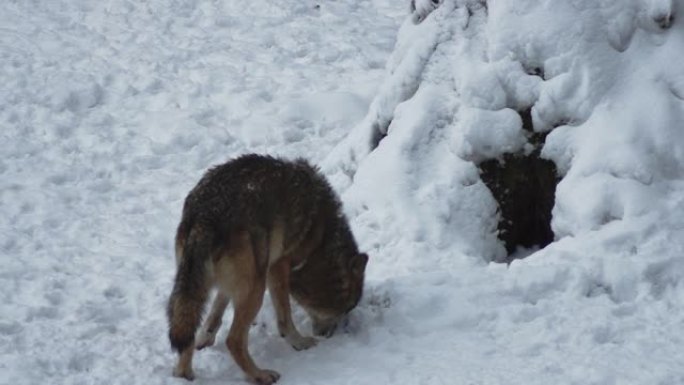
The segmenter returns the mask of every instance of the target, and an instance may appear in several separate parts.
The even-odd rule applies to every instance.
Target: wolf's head
[[[357,305],[362,295],[364,282],[365,268],[367,264],[368,258],[367,254],[361,253],[350,258],[347,268],[347,279],[345,284],[341,285],[342,293],[341,300],[334,303],[328,309],[312,310],[307,309],[312,321],[313,331],[315,335],[328,337],[332,336],[341,320]]]
[[[313,234],[320,234],[320,238],[306,256],[299,256],[305,261],[291,270],[290,279],[290,292],[297,302],[305,309],[312,319],[314,334],[328,336],[333,334],[339,321],[359,303],[363,290],[365,269],[368,261],[367,254],[359,252],[358,246],[342,208],[341,201],[322,173],[305,163],[300,162],[309,178],[311,201],[315,203],[314,212],[310,213],[309,219],[316,231],[308,231]]]
[[[358,253],[332,264],[314,260],[303,267],[301,271],[293,272],[291,288],[292,294],[297,301],[307,312],[311,318],[314,335],[330,337],[335,331],[341,320],[358,304],[363,292],[365,270],[368,260],[367,253]]]

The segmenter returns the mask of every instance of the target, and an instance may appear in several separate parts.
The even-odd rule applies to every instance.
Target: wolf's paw
[[[270,385],[276,382],[280,378],[280,374],[278,372],[270,370],[258,370],[252,377],[255,382],[260,385]]]
[[[198,336],[197,340],[196,345],[195,344],[197,350],[200,350],[210,346],[214,345],[216,335],[214,334],[207,333],[201,332]]]
[[[296,338],[292,338],[288,339],[288,341],[294,349],[298,351],[305,350],[317,345],[318,340],[312,337],[297,336]]]
[[[187,368],[176,367],[173,371],[173,375],[174,377],[183,378],[189,381],[194,381],[195,377],[193,370],[191,368]]]

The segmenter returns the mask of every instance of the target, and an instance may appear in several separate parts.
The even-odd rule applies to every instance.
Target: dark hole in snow
[[[538,66],[533,66],[535,67],[527,68],[526,71],[529,75],[537,76],[543,79],[545,78],[545,74],[543,68]]]
[[[674,16],[672,13],[668,12],[661,12],[653,16],[653,19],[656,24],[663,30],[668,29],[671,27],[674,20]]]
[[[378,122],[374,123],[371,135],[369,144],[371,151],[378,147],[380,142],[387,134],[387,130],[391,121],[387,125],[387,127],[381,128]]]
[[[555,199],[555,189],[559,180],[555,164],[551,161],[540,158],[541,149],[547,133],[532,132],[531,109],[520,112],[523,123],[523,127],[528,133],[528,141],[535,149],[528,154],[519,153],[503,155],[503,159],[492,159],[482,162],[479,166],[482,180],[491,191],[498,204],[500,219],[498,226],[499,238],[505,245],[508,255],[505,259],[497,262],[510,262],[514,259],[524,257],[528,253],[520,253],[520,249],[528,249],[543,248],[553,241],[554,235],[551,229],[551,214]]]

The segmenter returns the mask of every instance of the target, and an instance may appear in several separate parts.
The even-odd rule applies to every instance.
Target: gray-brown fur
[[[181,243],[177,244],[182,248],[183,258],[178,260],[177,272],[172,293],[167,308],[167,314],[169,321],[169,337],[173,348],[180,352],[194,343],[194,331],[200,323],[204,305],[208,296],[210,287],[205,278],[206,274],[206,266],[205,262],[210,253],[211,235],[205,228],[198,226],[183,234]]]
[[[276,372],[260,369],[253,362],[247,349],[247,330],[260,305],[267,286],[276,310],[279,331],[295,349],[305,349],[315,344],[314,338],[301,336],[292,323],[289,299],[290,293],[311,316],[316,334],[330,335],[340,317],[356,306],[361,296],[367,256],[359,252],[336,194],[320,172],[303,160],[289,161],[261,155],[246,155],[210,169],[186,198],[176,240],[178,270],[167,310],[169,321],[169,336],[172,347],[181,354],[174,375],[193,379],[191,364],[195,336],[210,289],[216,286],[219,291],[209,316],[200,333],[197,349],[213,344],[222,315],[229,301],[234,302],[235,314],[226,343],[236,362],[250,378],[259,383],[268,384],[275,382],[279,376]]]

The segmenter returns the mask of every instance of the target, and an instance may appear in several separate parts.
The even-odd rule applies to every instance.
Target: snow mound
[[[344,196],[362,231],[362,244],[373,250],[371,274],[413,275],[419,272],[451,272],[453,281],[464,275],[483,279],[466,290],[497,293],[496,306],[511,306],[512,311],[491,309],[495,317],[512,317],[510,335],[539,341],[523,343],[532,355],[549,358],[557,353],[547,344],[550,337],[571,351],[607,346],[645,349],[653,332],[659,342],[676,350],[682,347],[682,334],[668,329],[683,322],[684,272],[681,267],[684,245],[684,101],[682,94],[684,24],[676,16],[684,13],[683,1],[506,1],[445,0],[421,21],[408,20],[402,25],[384,82],[365,117],[323,163]],[[541,156],[555,163],[562,179],[557,187],[552,222],[555,240],[550,246],[506,267],[479,268],[484,261],[499,260],[505,251],[496,236],[497,204],[479,177],[477,164],[484,159],[501,159],[504,154],[528,150],[530,133],[523,132],[520,114],[530,110],[534,132],[547,135]],[[683,370],[669,368],[649,379],[622,365],[631,354],[612,348],[589,357],[610,357],[613,362],[577,371],[588,376],[578,381],[570,371],[553,379],[565,383],[667,383],[681,381]],[[639,359],[650,363],[670,361],[665,353]],[[534,328],[520,327],[519,320],[544,319]],[[530,304],[526,311],[510,302]],[[570,360],[568,366],[579,365],[580,360]],[[549,335],[535,337],[532,330]],[[673,313],[656,316],[667,309]]]
[[[388,75],[366,117],[325,162],[327,169],[337,176],[339,185],[351,187],[347,193],[365,196],[357,200],[371,211],[384,211],[396,215],[410,239],[422,241],[426,231],[433,244],[443,248],[448,237],[448,247],[489,260],[498,251],[489,233],[493,202],[482,188],[473,164],[525,149],[528,144],[519,113],[530,108],[535,132],[549,132],[541,155],[555,162],[563,177],[558,189],[552,225],[558,239],[596,230],[612,221],[637,218],[657,210],[684,176],[684,107],[679,89],[683,72],[678,64],[684,55],[676,48],[683,41],[682,25],[671,22],[681,4],[662,1],[607,1],[598,5],[591,1],[561,3],[445,1],[420,24],[403,23],[397,46],[388,65]],[[466,236],[466,242],[459,238],[475,220],[481,236]],[[461,211],[457,203],[472,208],[475,195],[483,207],[474,210],[479,216]],[[425,223],[443,223],[436,229],[425,229]],[[431,195],[425,191],[438,189],[446,194]],[[371,189],[379,192],[370,197],[363,193]],[[454,214],[445,222],[445,213]]]

